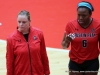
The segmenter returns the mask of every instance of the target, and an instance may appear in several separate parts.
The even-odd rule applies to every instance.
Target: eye
[[[24,24],[27,22],[25,21],[21,22]]]
[[[82,15],[84,17],[88,15]]]
[[[18,23],[21,23],[21,21],[18,21]]]
[[[84,14],[83,14],[78,14],[78,17],[83,17],[84,18],[88,16]]]

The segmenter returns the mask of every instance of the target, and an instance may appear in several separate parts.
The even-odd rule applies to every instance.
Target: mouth
[[[80,24],[84,24],[84,21],[83,20],[79,20],[78,21]]]
[[[23,28],[25,27],[21,27],[19,28]]]

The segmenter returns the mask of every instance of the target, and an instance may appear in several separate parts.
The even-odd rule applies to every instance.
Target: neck
[[[17,30],[23,34],[28,34],[29,32],[29,30],[25,31],[23,31],[19,29]]]
[[[30,32],[21,32],[24,34],[28,34]]]

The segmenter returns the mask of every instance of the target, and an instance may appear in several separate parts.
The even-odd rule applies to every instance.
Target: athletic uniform
[[[22,33],[17,30],[11,35],[7,38],[7,51],[6,56],[7,64],[6,62],[7,66],[7,75],[39,75],[50,74],[49,68],[49,64],[48,57],[47,57],[45,44],[43,34],[41,30],[31,27],[30,26],[30,30],[29,34],[27,34],[23,35]]]
[[[77,20],[70,21],[66,26],[66,29],[65,30],[67,35],[70,33],[74,33],[75,35],[75,39],[71,41],[71,49],[69,53],[70,60],[69,64],[69,68],[73,70],[86,70],[86,68],[90,67],[89,66],[85,68],[84,68],[85,66],[84,67],[83,63],[87,64],[86,62],[90,60],[90,61],[95,60],[96,60],[97,66],[98,67],[94,70],[98,70],[99,66],[98,57],[99,55],[98,42],[100,34],[100,22],[98,20],[94,19],[93,18],[90,24],[87,28],[84,28],[80,26]],[[80,65],[82,66],[82,64],[84,69],[82,69],[82,68],[81,66],[81,69],[79,65]],[[74,68],[76,67],[74,66],[78,67],[79,66],[79,68]],[[78,66],[75,64],[80,64],[78,65]],[[90,63],[92,63],[91,61]]]

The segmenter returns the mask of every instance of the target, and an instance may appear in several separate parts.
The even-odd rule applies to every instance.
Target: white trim
[[[69,50],[68,49],[64,49],[54,48],[46,47],[47,50],[57,51],[64,52],[69,52]]]
[[[0,38],[0,42],[5,43],[7,42],[5,40],[1,40]]]

